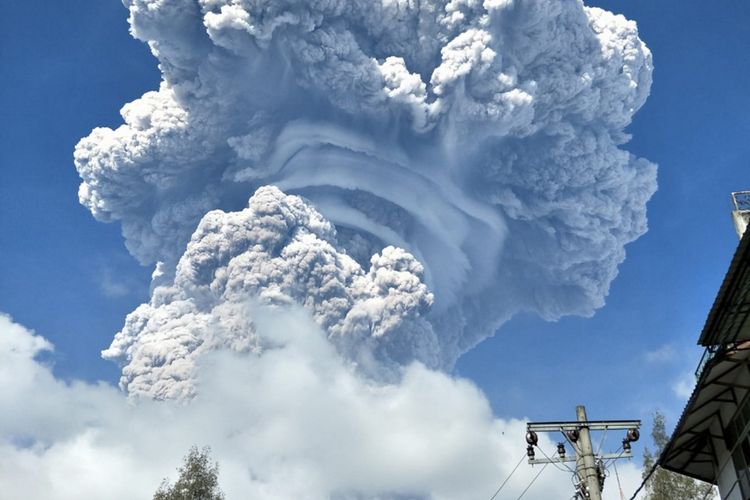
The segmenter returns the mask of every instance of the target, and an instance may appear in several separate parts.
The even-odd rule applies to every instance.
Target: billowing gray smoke
[[[211,211],[203,218],[178,265],[173,283],[155,287],[151,303],[142,305],[133,312],[105,356],[123,357],[131,362],[124,369],[123,383],[130,393],[146,393],[165,398],[178,398],[190,395],[192,390],[191,376],[199,356],[204,352],[224,347],[243,352],[262,352],[267,347],[256,334],[247,306],[250,298],[265,305],[280,306],[303,304],[349,359],[357,362],[367,373],[385,378],[399,367],[384,365],[383,361],[397,362],[415,348],[435,365],[440,345],[423,315],[432,303],[432,296],[421,280],[422,266],[404,250],[388,246],[372,257],[368,271],[337,247],[333,226],[298,197],[286,196],[275,187],[263,187],[251,198],[248,209],[233,213]]]
[[[623,130],[648,96],[651,80],[651,57],[632,22],[573,0],[125,0],[134,36],[148,42],[164,73],[162,87],[123,107],[124,126],[96,129],[76,147],[76,165],[82,178],[80,199],[100,221],[121,221],[128,248],[143,264],[157,263],[151,301],[133,312],[106,355],[124,364],[123,384],[132,392],[167,397],[189,394],[192,365],[201,351],[224,345],[241,351],[263,350],[249,323],[237,319],[239,303],[258,300],[268,304],[299,303],[309,309],[342,353],[370,374],[391,373],[391,368],[415,359],[444,369],[518,311],[531,311],[551,320],[565,314],[590,314],[602,304],[628,243],[646,231],[645,204],[656,189],[654,166],[618,148],[629,139]]]

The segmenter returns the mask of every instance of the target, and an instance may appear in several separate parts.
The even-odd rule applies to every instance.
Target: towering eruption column
[[[126,0],[133,36],[148,43],[164,76],[160,88],[123,107],[124,124],[117,129],[97,128],[76,146],[76,165],[82,180],[79,197],[99,221],[120,221],[127,248],[143,265],[156,265],[150,301],[132,312],[105,355],[123,365],[123,387],[161,398],[190,394],[194,362],[201,353],[224,345],[239,350],[262,350],[242,303],[299,304],[310,311],[342,354],[375,379],[396,377],[400,366],[414,360],[444,370],[518,311],[534,312],[549,320],[568,314],[589,315],[602,304],[628,244],[646,231],[645,206],[656,187],[654,166],[622,149],[628,138],[623,131],[650,91],[652,62],[633,22],[573,0],[478,1]]]

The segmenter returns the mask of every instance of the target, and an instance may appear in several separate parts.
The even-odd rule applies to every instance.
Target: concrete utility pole
[[[577,472],[579,477],[586,487],[590,500],[601,500],[601,494],[598,474],[591,442],[585,407],[581,405],[576,407],[577,421],[582,423],[579,429],[580,463],[577,463]]]
[[[640,420],[604,421],[588,421],[584,405],[578,405],[576,409],[577,420],[572,422],[550,422],[528,423],[526,436],[528,461],[531,465],[538,464],[576,462],[575,478],[577,478],[576,493],[576,499],[585,500],[600,500],[605,477],[605,460],[615,460],[621,458],[632,458],[631,443],[639,439]],[[591,431],[605,431],[609,430],[627,430],[620,452],[599,455],[594,452],[591,441]],[[557,444],[557,451],[558,457],[550,457],[545,453],[545,458],[536,458],[535,449],[538,445],[538,437],[537,432],[560,432],[564,438],[573,448],[576,456],[571,457],[567,456],[564,441]]]

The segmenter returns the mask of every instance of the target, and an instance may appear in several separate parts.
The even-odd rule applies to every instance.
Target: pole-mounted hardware
[[[576,462],[577,489],[575,498],[586,500],[601,500],[601,494],[606,476],[605,469],[605,460],[613,460],[632,457],[631,443],[637,441],[640,436],[640,420],[626,420],[592,421],[587,419],[584,406],[576,406],[577,420],[562,422],[546,422],[528,423],[526,436],[528,463],[533,465],[540,464],[571,462]],[[594,454],[591,442],[591,431],[609,431],[611,430],[625,430],[626,434],[622,441],[622,451],[616,453]],[[565,442],[558,442],[557,447],[557,457],[550,457],[536,458],[535,448],[538,444],[538,432],[561,432],[574,451],[571,455],[566,454]]]

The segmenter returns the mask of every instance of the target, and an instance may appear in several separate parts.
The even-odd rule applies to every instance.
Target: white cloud
[[[101,291],[106,297],[113,298],[125,297],[133,293],[138,287],[132,279],[116,276],[115,272],[110,266],[102,265],[99,269],[96,279]]]
[[[256,356],[217,352],[204,359],[199,379],[200,393],[191,403],[159,402],[147,399],[131,401],[108,384],[66,383],[56,379],[48,366],[34,360],[35,355],[51,346],[46,341],[0,314],[0,443],[0,479],[5,497],[33,500],[82,500],[150,498],[164,476],[174,477],[174,470],[191,444],[210,445],[220,465],[220,483],[229,498],[324,500],[330,498],[388,499],[399,497],[468,500],[489,498],[524,453],[525,424],[520,420],[500,420],[493,417],[486,399],[472,383],[412,364],[399,384],[377,384],[359,377],[329,344],[314,322],[301,311],[258,309],[254,311],[259,335],[272,334],[276,347]],[[570,477],[549,467],[526,496],[531,500],[546,500],[571,494]],[[515,498],[539,470],[523,464],[503,491],[503,496]],[[619,471],[627,493],[637,485],[637,468],[621,464]],[[618,499],[614,477],[609,477],[607,499]],[[543,438],[542,445],[552,451],[555,444]]]
[[[644,356],[645,360],[650,363],[665,363],[671,361],[675,359],[677,354],[673,345],[671,344],[666,344],[654,350],[646,352]]]
[[[687,400],[691,396],[696,384],[695,374],[691,372],[686,372],[680,376],[680,378],[673,383],[672,388],[673,393],[680,399]]]

